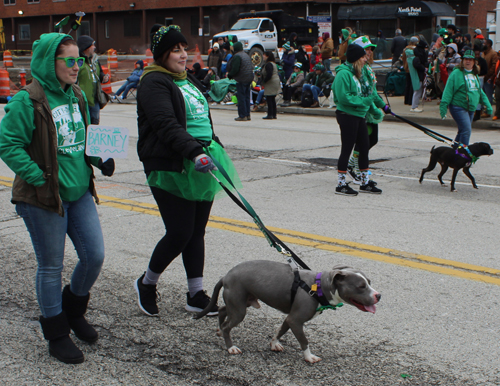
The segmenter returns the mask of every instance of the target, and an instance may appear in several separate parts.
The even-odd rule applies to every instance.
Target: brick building
[[[6,49],[31,49],[32,43],[43,33],[53,31],[53,25],[69,14],[75,19],[74,12],[81,11],[86,13],[81,26],[76,35],[87,34],[93,37],[100,53],[112,47],[119,52],[126,53],[143,54],[149,45],[149,29],[155,23],[180,25],[191,46],[198,45],[203,53],[208,50],[208,41],[215,34],[229,28],[236,20],[239,13],[254,10],[282,9],[288,13],[297,17],[316,16],[331,16],[331,36],[336,36],[338,31],[345,26],[355,27],[359,32],[373,36],[378,29],[382,29],[387,37],[392,37],[398,25],[408,34],[430,30],[436,27],[436,18],[423,17],[417,18],[399,16],[394,13],[406,1],[334,0],[330,1],[276,0],[270,2],[263,0],[225,0],[17,0],[4,0],[0,6],[0,16],[2,20]],[[435,3],[438,7],[445,6],[455,11],[455,24],[470,33],[477,27],[487,31],[488,12],[493,12],[497,1],[489,0],[457,0],[448,4],[442,0],[428,3]],[[346,9],[365,9],[364,13],[358,19],[341,16],[347,13]],[[387,6],[386,14],[373,13],[379,6]],[[66,26],[63,32],[68,32],[70,26]]]

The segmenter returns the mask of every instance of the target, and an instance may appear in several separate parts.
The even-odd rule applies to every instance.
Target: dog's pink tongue
[[[376,310],[376,309],[375,305],[370,305],[372,306],[364,306],[365,311],[368,312],[375,314]]]

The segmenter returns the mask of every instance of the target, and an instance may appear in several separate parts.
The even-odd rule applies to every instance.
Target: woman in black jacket
[[[181,253],[187,277],[188,287],[186,310],[197,313],[207,306],[210,299],[203,290],[204,252],[204,234],[215,195],[221,189],[217,182],[208,172],[218,174],[218,179],[224,179],[213,163],[216,159],[234,180],[237,176],[231,161],[214,133],[207,101],[203,95],[203,87],[194,76],[186,72],[187,42],[179,27],[172,26],[159,28],[152,38],[152,51],[155,62],[145,70],[138,89],[137,102],[139,136],[137,145],[139,157],[144,167],[148,182],[166,228],[166,234],[157,244],[152,254],[147,270],[135,283],[139,305],[142,311],[150,316],[158,315],[156,284],[161,274],[176,257]],[[216,305],[208,315],[216,315],[218,310]]]
[[[427,71],[428,65],[427,49],[428,45],[423,36],[419,35],[420,40],[414,50],[413,66],[417,72],[419,78],[420,84],[420,88],[414,91],[412,101],[412,109],[409,111],[416,112],[421,112],[422,110],[418,109],[418,103],[423,94],[425,76]]]

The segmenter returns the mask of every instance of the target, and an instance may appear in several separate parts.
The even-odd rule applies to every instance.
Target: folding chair
[[[323,89],[321,89],[321,91],[319,95],[318,96],[319,106],[323,108],[328,100],[328,108],[332,108],[336,106],[335,105],[333,99],[333,90],[330,91],[329,97],[326,97],[323,92]],[[326,87],[331,89],[332,84],[328,84]],[[320,99],[323,98],[322,100]]]
[[[128,93],[130,95],[136,99],[137,99],[137,94],[136,96],[137,90],[137,88],[131,88]]]

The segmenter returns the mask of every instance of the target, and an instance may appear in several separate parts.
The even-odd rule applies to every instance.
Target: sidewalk
[[[388,97],[392,111],[396,114],[407,119],[425,126],[441,126],[456,127],[456,124],[449,113],[447,118],[444,120],[440,119],[439,106],[436,100],[419,105],[419,108],[423,109],[423,113],[414,113],[410,112],[410,106],[404,105],[404,96],[396,97]],[[304,108],[295,106],[285,107],[278,106],[277,110],[279,114],[285,113],[290,114],[303,114],[315,116],[328,116],[335,117],[335,107],[329,109],[327,101],[325,107],[311,108]],[[492,121],[491,117],[485,119],[481,119],[472,123],[472,129],[500,129],[500,121]],[[237,110],[235,105],[210,104],[210,109],[220,109]],[[384,121],[388,121],[401,122],[398,118],[386,114]],[[254,114],[259,114],[268,110],[265,108]],[[385,100],[385,96],[380,96]]]
[[[432,129],[432,126],[439,126],[456,127],[456,124],[449,113],[445,120],[440,119],[439,106],[436,100],[419,105],[419,108],[423,109],[423,113],[414,113],[410,112],[410,106],[404,105],[404,96],[398,96],[394,97],[388,97],[392,111],[396,114],[407,119]],[[277,106],[277,112],[280,114],[302,114],[314,116],[327,116],[336,117],[336,107],[329,108],[326,100],[325,107],[311,108],[306,108],[294,106],[286,107]],[[500,120],[494,122],[491,118],[481,119],[472,123],[472,129],[493,129],[500,130]],[[236,118],[237,105],[214,104],[209,102],[210,109],[234,110]],[[401,122],[398,118],[386,114],[384,121],[395,122]],[[112,84],[113,92],[116,92],[119,87],[124,81],[120,81]],[[136,100],[132,97],[120,103],[127,104],[135,104]],[[258,115],[267,111],[266,107],[253,114]],[[383,100],[386,101],[385,96],[380,94]]]

